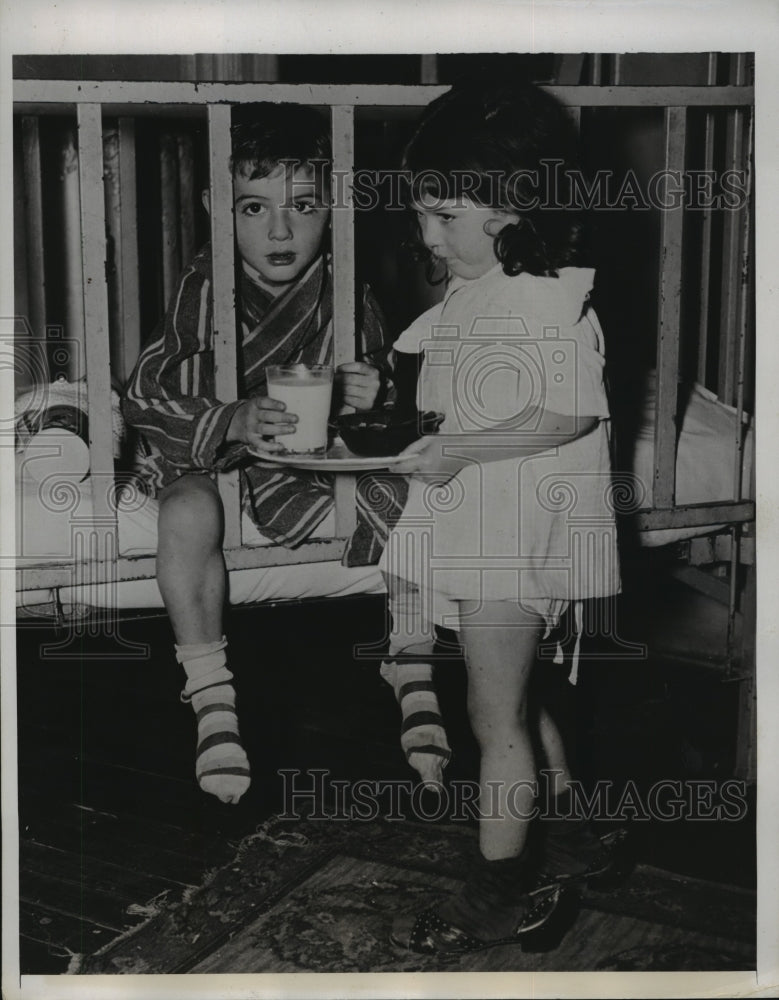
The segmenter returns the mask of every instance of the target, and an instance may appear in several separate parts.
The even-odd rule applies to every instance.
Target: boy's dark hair
[[[304,105],[263,102],[236,106],[233,111],[231,133],[232,152],[230,165],[233,175],[240,173],[252,179],[268,176],[280,165],[313,163],[316,174],[325,180],[329,178],[332,156],[329,124],[324,116],[315,109]]]
[[[481,205],[517,212],[520,223],[505,226],[495,240],[495,253],[506,274],[513,275],[525,271],[535,275],[555,276],[559,268],[575,263],[581,231],[580,214],[571,207],[570,174],[577,169],[577,137],[571,121],[557,101],[533,84],[501,81],[463,80],[428,106],[404,152],[403,163],[409,182],[408,200],[417,202],[421,194],[442,199],[466,197]],[[411,246],[417,258],[428,261],[430,277],[435,262],[416,234]]]

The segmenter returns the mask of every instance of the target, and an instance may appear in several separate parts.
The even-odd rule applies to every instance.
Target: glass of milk
[[[294,432],[278,437],[287,452],[310,454],[324,453],[327,449],[328,423],[330,412],[334,371],[332,366],[322,365],[291,364],[266,366],[268,397],[285,402],[287,412],[298,417]]]

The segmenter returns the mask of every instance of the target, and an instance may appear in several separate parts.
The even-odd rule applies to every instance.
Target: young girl
[[[394,345],[397,352],[424,353],[418,391],[418,407],[446,413],[441,432],[411,445],[394,471],[412,476],[407,504],[382,556],[383,571],[416,592],[432,620],[460,630],[467,665],[469,717],[480,749],[479,857],[463,890],[437,907],[397,919],[392,933],[395,943],[416,951],[461,951],[513,940],[549,921],[559,902],[559,888],[540,885],[526,842],[537,787],[527,703],[528,684],[539,644],[571,602],[580,633],[582,599],[616,594],[620,587],[612,506],[602,332],[588,300],[595,272],[575,266],[580,229],[570,205],[568,174],[574,166],[575,139],[564,111],[539,88],[481,84],[456,87],[428,107],[404,154],[412,204],[430,266],[444,268],[448,283],[443,301],[418,318]],[[560,738],[551,717],[542,711],[536,721],[546,763],[555,777],[556,815],[569,812],[571,779]],[[586,836],[577,838],[594,861],[597,848]]]

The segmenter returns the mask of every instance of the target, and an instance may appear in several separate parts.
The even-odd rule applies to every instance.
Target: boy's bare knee
[[[223,523],[222,503],[216,485],[208,476],[184,476],[166,488],[160,495],[159,526],[160,532],[172,535],[185,536],[190,540],[197,538],[201,543],[210,542],[218,545],[221,539]]]

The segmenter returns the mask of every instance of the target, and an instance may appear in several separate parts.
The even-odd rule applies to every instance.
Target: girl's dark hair
[[[314,109],[303,105],[262,102],[235,106],[233,113],[231,136],[232,152],[230,166],[234,176],[239,172],[251,179],[262,178],[273,172],[280,165],[313,163],[315,171],[322,171],[324,178],[329,178],[332,157],[329,125],[324,116]]]
[[[408,200],[415,203],[423,193],[427,198],[454,199],[466,197],[480,205],[516,212],[520,222],[505,226],[495,239],[495,254],[507,275],[522,273],[555,277],[558,269],[575,263],[582,229],[579,214],[572,207],[570,174],[577,169],[577,140],[572,121],[555,99],[530,83],[462,81],[426,108],[403,154],[403,166],[408,182]],[[416,258],[427,261],[429,278],[432,274],[435,262],[417,233],[410,245]]]

